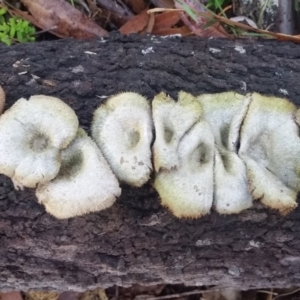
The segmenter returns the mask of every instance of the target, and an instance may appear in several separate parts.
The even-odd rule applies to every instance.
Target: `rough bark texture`
[[[126,286],[136,283],[148,285],[159,283],[184,283],[188,285],[207,285],[234,286],[244,289],[276,286],[283,287],[300,284],[300,208],[283,218],[276,212],[267,210],[257,203],[254,208],[236,216],[220,216],[213,212],[200,220],[178,220],[160,206],[158,196],[150,184],[136,190],[123,185],[123,194],[111,208],[98,213],[63,221],[55,220],[38,204],[32,190],[23,192],[15,191],[9,179],[0,175],[0,289],[27,289],[31,288],[64,290],[68,289],[81,290],[98,286],[105,287],[116,285]],[[133,36],[129,37],[112,36],[108,39],[79,42],[71,40],[18,45],[9,48],[0,46],[0,81],[7,94],[7,109],[19,98],[41,93],[60,97],[75,109],[84,128],[89,129],[93,110],[103,101],[103,97],[122,91],[138,91],[150,99],[158,92],[165,91],[175,97],[178,91],[183,90],[196,94],[207,92],[212,93],[233,90],[243,93],[253,91],[280,96],[286,94],[294,103],[299,104],[300,54],[298,45],[272,41],[212,40],[201,40],[197,38],[166,38]]]

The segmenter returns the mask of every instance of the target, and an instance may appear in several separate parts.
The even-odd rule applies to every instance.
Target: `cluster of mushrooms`
[[[296,200],[300,185],[300,141],[297,128],[300,123],[300,112],[295,105],[285,99],[266,96],[255,93],[243,95],[233,92],[195,96],[181,91],[176,102],[164,93],[156,95],[151,103],[145,98],[137,93],[127,92],[112,96],[94,112],[91,130],[92,138],[80,127],[76,114],[70,107],[58,98],[41,95],[32,96],[29,100],[21,98],[0,117],[0,173],[10,177],[16,189],[35,188],[38,201],[45,206],[46,211],[60,219],[78,216],[110,207],[121,194],[120,182],[139,188],[149,180],[154,167],[154,186],[160,197],[162,205],[168,208],[175,216],[197,218],[209,213],[212,207],[220,214],[235,214],[253,206],[253,200],[259,199],[263,204],[285,215],[297,206]],[[0,86],[0,113],[3,109],[4,94]]]

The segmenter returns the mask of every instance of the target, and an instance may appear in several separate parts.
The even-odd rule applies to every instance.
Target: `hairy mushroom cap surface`
[[[4,174],[12,178],[15,188],[23,188],[23,186],[34,188],[39,183],[44,183],[49,181],[57,175],[60,167],[60,151],[68,146],[71,141],[75,138],[78,127],[78,120],[74,111],[66,104],[58,98],[41,95],[36,95],[27,100],[23,98],[20,99],[0,117],[0,173]]]
[[[209,213],[213,202],[213,175],[214,153],[214,138],[209,125],[205,122],[199,122],[191,128],[189,132],[183,137],[178,146],[178,164],[176,169],[169,170],[162,170],[157,173],[155,178],[154,185],[160,196],[162,205],[168,207],[173,214],[179,218],[195,218],[200,217]]]
[[[295,121],[297,112],[295,105],[285,99],[265,96],[255,93],[251,95],[252,101],[242,126],[240,144],[239,155],[246,164],[249,181],[253,197],[262,201],[262,203],[271,208],[279,210],[282,214],[286,214],[297,206],[296,197],[300,187],[300,140],[298,134],[298,127]]]
[[[1,86],[0,84],[0,115],[2,114],[5,104],[6,96],[5,98],[5,93],[2,87]]]
[[[121,192],[118,181],[112,172],[108,164],[102,154],[100,150],[92,140],[82,129],[79,129],[76,139],[70,144],[68,148],[62,151],[62,166],[56,178],[45,184],[39,184],[36,190],[36,195],[39,202],[44,205],[47,212],[59,219],[64,219],[82,215],[92,212],[103,210],[111,206],[115,202],[116,197],[120,196]]]
[[[136,93],[128,92],[118,94],[109,98],[105,104],[101,105],[94,113],[92,125],[92,135],[118,179],[133,186],[140,187],[149,180],[152,169],[151,153],[152,131],[153,126],[151,115],[151,108],[149,102],[142,96]]]
[[[179,159],[177,150],[179,142],[182,138],[200,119],[202,112],[202,107],[195,97],[188,93],[181,91],[178,96],[178,101],[176,102],[165,94],[163,92],[155,96],[152,104],[153,116],[156,138],[153,147],[154,167],[156,172],[158,172],[162,169],[167,170],[171,170],[177,167],[179,163]]]
[[[216,147],[215,152],[215,159],[214,172],[215,176],[214,201],[214,207],[216,211],[222,214],[230,214],[239,213],[243,210],[252,206],[252,197],[248,188],[248,184],[246,166],[237,153],[237,146],[239,139],[239,134],[242,122],[247,112],[251,98],[239,94],[234,92],[226,92],[217,94],[206,94],[202,95],[197,98],[203,108],[203,118],[211,127],[215,140]]]

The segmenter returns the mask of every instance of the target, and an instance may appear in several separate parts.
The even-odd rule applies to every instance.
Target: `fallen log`
[[[37,203],[33,190],[15,191],[9,178],[0,175],[0,290],[28,289],[83,290],[96,287],[127,286],[136,283],[147,285],[162,283],[183,283],[187,285],[213,285],[243,289],[269,287],[285,287],[300,284],[300,235],[300,208],[284,217],[275,211],[267,210],[257,202],[254,207],[237,215],[223,216],[214,212],[198,220],[179,220],[160,205],[158,196],[150,183],[140,188],[122,187],[122,195],[112,207],[103,211],[67,220],[56,220],[44,211],[43,207]],[[93,110],[108,96],[123,91],[135,91],[151,99],[162,90],[175,98],[181,89],[193,94],[214,93],[232,90],[240,93],[255,92],[289,98],[295,104],[300,105],[299,94],[300,65],[298,46],[292,43],[281,43],[274,41],[212,40],[201,40],[197,38],[164,38],[149,36],[135,36],[125,37],[116,35],[104,40],[82,41],[65,40],[19,45],[11,47],[0,46],[0,83],[6,92],[7,102],[5,109],[9,108],[18,98],[38,94],[44,94],[59,97],[72,107],[78,115],[81,127],[89,131]]]

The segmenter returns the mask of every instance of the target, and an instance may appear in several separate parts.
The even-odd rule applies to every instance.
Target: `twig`
[[[258,293],[262,293],[274,296],[277,296],[279,294],[271,291],[261,290],[260,290],[255,291]]]
[[[194,291],[179,293],[170,295],[154,297],[150,298],[144,298],[144,296],[140,297],[138,296],[134,299],[137,300],[141,299],[146,300],[144,299],[151,300],[162,300],[167,299],[180,298],[186,296],[201,294],[202,293],[207,291],[199,290],[194,290]]]
[[[163,8],[155,8],[147,10],[147,12],[148,14],[161,12],[172,11],[184,12],[184,9],[179,9]]]
[[[297,289],[291,292],[279,295],[272,299],[274,300],[278,300],[280,298],[294,294],[300,291],[300,288],[297,288]]]
[[[50,32],[58,28],[56,27],[58,26],[55,26],[51,27],[51,28],[39,31],[38,31],[31,35],[39,35],[43,33]]]

